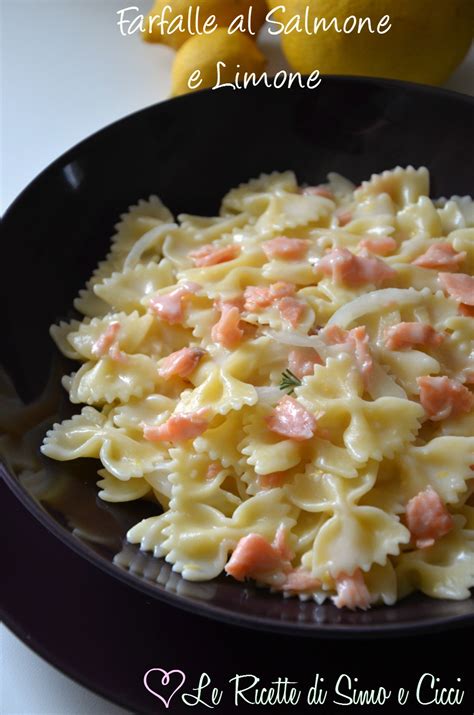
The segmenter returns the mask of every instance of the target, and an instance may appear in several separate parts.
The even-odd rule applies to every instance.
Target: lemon
[[[284,18],[284,13],[280,10],[281,6],[285,4],[284,0],[266,0],[267,2],[268,10],[273,12],[270,17],[270,19],[275,20],[281,22]]]
[[[198,12],[201,29],[205,20],[211,16],[215,16],[216,25],[220,27],[228,27],[234,19],[243,14],[247,25],[248,23],[249,12],[251,8],[251,28],[256,34],[265,21],[267,10],[265,0],[172,0],[155,0],[155,4],[145,20],[146,31],[142,34],[145,41],[161,43],[177,49],[191,36],[189,32],[189,17],[194,28]],[[176,31],[171,34],[163,33],[158,23],[154,21],[152,31],[148,33],[149,21],[150,16],[165,17],[167,22],[177,21],[179,16],[183,16],[183,31]],[[172,12],[164,12],[165,6],[172,6]],[[165,26],[169,28],[169,24]]]
[[[177,52],[172,71],[172,96],[225,83],[233,83],[238,71],[242,77],[244,72],[255,72],[257,76],[261,75],[266,63],[265,57],[260,51],[254,42],[246,35],[239,33],[229,35],[226,28],[219,28],[208,36],[198,35],[187,40]],[[200,78],[202,82],[197,86],[190,87],[187,82],[196,70],[200,70]],[[218,63],[226,64],[218,69]]]
[[[340,29],[348,16],[371,17],[373,29],[385,14],[390,16],[391,29],[384,34],[369,34],[366,26],[359,35],[355,31],[350,34],[338,33],[333,26],[328,32],[318,31],[316,35],[292,30],[287,34],[282,34],[282,48],[292,69],[307,74],[318,68],[322,74],[342,74],[375,76],[405,80],[428,84],[442,84],[461,61],[468,50],[472,39],[474,20],[474,0],[287,0],[283,3],[286,8],[283,18],[276,18],[286,24],[296,14],[304,21],[305,7],[309,7],[310,29],[315,18],[325,17],[328,23],[335,16],[338,20]]]

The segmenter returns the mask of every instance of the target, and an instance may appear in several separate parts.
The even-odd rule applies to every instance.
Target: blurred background
[[[474,95],[474,50],[468,48],[472,35],[472,0],[368,0],[307,0],[313,14],[348,16],[352,4],[368,16],[384,6],[396,7],[398,24],[389,38],[342,37],[332,34],[314,38],[289,33],[282,48],[282,37],[271,37],[263,25],[257,43],[245,36],[229,40],[216,35],[176,42],[170,48],[158,34],[143,40],[139,32],[125,37],[119,32],[117,11],[129,5],[137,6],[144,16],[152,9],[152,2],[116,0],[1,0],[1,164],[0,211],[4,211],[30,180],[64,151],[102,127],[130,113],[182,91],[191,69],[200,67],[208,84],[213,82],[212,70],[218,59],[225,59],[232,70],[238,63],[250,71],[274,73],[282,69],[329,72],[383,75],[439,84],[450,89]],[[112,714],[123,712],[68,679],[39,658],[5,628],[2,632],[2,711],[5,715]],[[228,11],[249,4],[246,0],[199,0],[202,7],[210,12],[218,6],[222,24],[228,22]],[[288,17],[301,10],[302,0],[287,0]],[[177,12],[194,3],[175,0],[170,3]],[[268,9],[263,0],[255,1],[261,17]],[[164,2],[158,0],[154,12],[159,12]],[[286,4],[270,0],[269,5]]]

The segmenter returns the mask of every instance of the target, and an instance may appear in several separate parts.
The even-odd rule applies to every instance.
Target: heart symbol
[[[175,670],[166,671],[160,668],[152,668],[146,672],[143,682],[148,691],[163,702],[166,708],[169,708],[170,701],[174,696],[182,687],[186,679],[185,674],[181,670],[173,669]],[[176,673],[181,677],[181,681],[170,695],[167,700],[149,686],[147,681],[150,674],[157,671],[163,674],[161,681],[162,686],[167,686],[170,681],[170,676]]]

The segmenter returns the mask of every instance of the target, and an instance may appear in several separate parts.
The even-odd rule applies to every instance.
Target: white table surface
[[[0,211],[4,211],[30,180],[58,156],[91,133],[119,118],[167,97],[173,52],[165,47],[143,43],[137,35],[122,38],[116,25],[116,10],[134,4],[145,12],[152,3],[140,0],[130,3],[119,0],[0,0],[2,33],[1,56],[3,69],[1,80],[1,148]],[[1,631],[2,672],[0,709],[3,715],[118,715],[126,711],[110,704],[73,682],[41,659],[4,627]],[[474,96],[474,48],[445,86]],[[270,70],[284,67],[284,62],[278,49],[270,40],[262,39],[271,58]]]

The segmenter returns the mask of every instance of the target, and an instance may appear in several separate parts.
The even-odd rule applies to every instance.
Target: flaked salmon
[[[453,528],[454,522],[445,505],[436,491],[430,485],[424,490],[408,501],[406,508],[406,525],[417,548],[426,548],[432,546],[436,540],[445,535]]]

